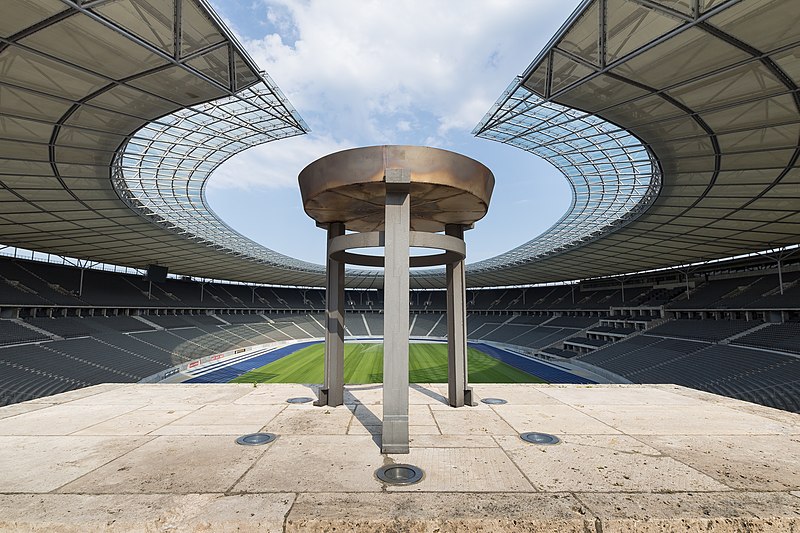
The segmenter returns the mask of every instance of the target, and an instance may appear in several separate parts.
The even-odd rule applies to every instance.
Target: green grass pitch
[[[231,383],[322,383],[324,371],[324,344],[315,344],[236,378]],[[383,373],[383,345],[379,343],[345,343],[344,379],[349,384],[382,383]],[[409,380],[414,383],[447,383],[447,344],[433,344],[411,343],[409,347]],[[473,348],[468,348],[469,381],[473,383],[543,383],[541,379],[497,360]]]

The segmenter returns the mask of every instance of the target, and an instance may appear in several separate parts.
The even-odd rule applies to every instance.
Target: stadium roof
[[[524,74],[514,82],[475,130],[479,136],[510,144],[543,157],[559,168],[574,188],[572,207],[551,229],[518,248],[468,267],[469,286],[514,285],[602,276],[731,256],[800,242],[800,175],[796,169],[800,134],[800,102],[796,82],[800,74],[800,12],[791,0],[585,0]],[[212,212],[203,194],[206,181],[221,162],[251,146],[304,133],[308,129],[271,80],[259,70],[204,0],[104,0],[75,2],[67,0],[6,0],[0,31],[0,242],[62,255],[136,267],[158,262],[177,274],[277,284],[324,285],[323,267],[278,254],[236,233]],[[381,284],[380,272],[348,270],[348,286],[369,287]],[[442,275],[423,270],[413,275],[412,287],[441,287]]]
[[[72,257],[141,268],[151,263],[165,264],[175,273],[205,277],[293,284],[320,284],[322,268],[275,253],[239,235],[218,219],[208,207],[203,192],[206,177],[225,159],[253,145],[305,133],[308,129],[273,82],[259,69],[203,0],[125,0],[117,1],[5,0],[0,26],[0,231],[2,243]]]
[[[538,238],[508,253],[470,266],[471,285],[508,285],[525,280],[550,281],[618,274],[737,255],[800,242],[800,174],[797,168],[800,133],[800,97],[796,81],[800,75],[800,13],[794,0],[586,0],[520,78],[516,80],[475,130],[479,136],[510,144],[544,157],[560,169],[574,187],[576,200],[563,220]],[[630,190],[648,172],[644,157],[622,157],[632,151],[618,146],[620,137],[628,134],[640,140],[652,160],[650,190],[640,196],[636,207],[605,208],[617,204],[620,190]],[[598,127],[591,123],[598,117],[608,122]],[[615,162],[622,158],[622,173]],[[564,239],[567,227],[573,232]]]

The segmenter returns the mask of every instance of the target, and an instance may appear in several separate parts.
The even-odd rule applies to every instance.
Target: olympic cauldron
[[[466,251],[464,232],[487,213],[495,178],[489,169],[477,161],[451,151],[419,146],[372,146],[337,152],[318,159],[301,171],[299,181],[304,209],[309,216],[328,232],[327,249],[325,368],[324,381],[316,405],[338,406],[344,402],[344,307],[345,263],[384,268],[384,367],[382,453],[408,453],[408,414],[409,268],[446,265],[448,345],[448,400],[452,407],[472,405],[471,391],[467,382],[465,263]],[[384,257],[355,253],[348,250],[384,246]],[[440,250],[430,255],[410,257],[410,247]]]

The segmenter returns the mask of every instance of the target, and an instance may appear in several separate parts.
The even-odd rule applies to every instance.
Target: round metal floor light
[[[375,476],[382,481],[394,485],[409,485],[419,482],[423,477],[424,473],[422,469],[416,466],[408,464],[392,464],[380,468],[375,471]]]
[[[485,398],[481,399],[481,402],[485,404],[494,405],[498,405],[507,404],[507,400],[499,398],[495,398],[489,397],[491,398]]]
[[[298,404],[307,403],[313,401],[313,398],[309,397],[294,397],[286,400],[287,403],[292,404]]]
[[[520,434],[520,438],[524,441],[534,444],[541,445],[553,445],[558,444],[562,441],[557,437],[550,434],[534,432],[528,432]]]
[[[250,446],[254,446],[263,445],[274,441],[277,437],[277,435],[270,433],[255,433],[251,434],[245,435],[236,439],[236,443],[242,445]]]

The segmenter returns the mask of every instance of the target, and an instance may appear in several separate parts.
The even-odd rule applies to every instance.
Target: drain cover
[[[559,438],[553,435],[544,433],[532,432],[528,432],[520,434],[520,438],[525,441],[531,443],[541,445],[553,445],[557,444],[561,442]]]
[[[236,439],[236,443],[242,445],[254,446],[266,444],[273,441],[278,437],[274,434],[270,433],[254,433],[252,434],[245,435]]]
[[[408,464],[394,464],[381,467],[375,471],[376,477],[381,481],[395,485],[407,485],[419,482],[423,476],[423,470],[419,467]]]
[[[287,403],[292,404],[298,404],[307,403],[313,401],[313,398],[309,397],[294,397],[286,400]]]
[[[485,398],[481,399],[481,403],[493,405],[507,404],[507,402],[505,399],[497,398]]]

